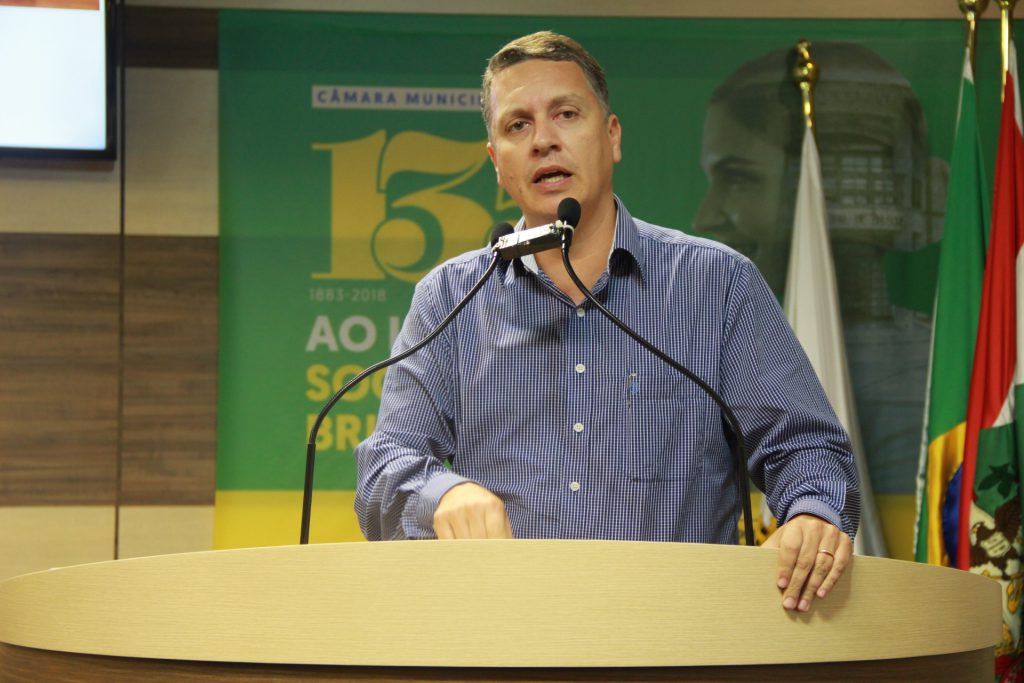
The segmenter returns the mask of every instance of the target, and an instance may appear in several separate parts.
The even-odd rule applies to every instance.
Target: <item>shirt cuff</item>
[[[434,531],[433,520],[434,514],[441,498],[452,488],[463,483],[467,483],[472,481],[451,472],[445,472],[430,479],[420,491],[417,498],[415,514],[416,524],[421,533],[425,533],[427,538],[432,538],[436,536]]]
[[[852,537],[852,535],[844,526],[841,517],[831,506],[820,500],[812,498],[804,498],[796,501],[790,506],[787,516],[787,521],[800,514],[811,514],[827,521]]]

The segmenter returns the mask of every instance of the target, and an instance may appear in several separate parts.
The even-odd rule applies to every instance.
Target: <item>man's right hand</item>
[[[440,500],[433,517],[433,524],[437,538],[442,540],[459,539],[509,539],[513,537],[510,523],[502,500],[485,488],[472,482],[465,482],[450,489]]]

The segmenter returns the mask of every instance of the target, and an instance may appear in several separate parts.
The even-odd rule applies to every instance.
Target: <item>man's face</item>
[[[790,198],[784,197],[785,153],[779,145],[772,144],[742,125],[721,104],[709,107],[704,128],[701,164],[709,181],[708,191],[693,221],[693,228],[730,246],[751,258],[774,290],[780,292],[784,286],[791,226],[780,212],[781,205]]]
[[[521,209],[530,227],[552,222],[556,217],[558,203],[565,197],[573,197],[581,203],[584,218],[591,207],[611,198],[613,165],[621,159],[621,130],[617,116],[606,117],[598,98],[591,89],[580,67],[573,62],[532,59],[507,68],[493,78],[491,94],[492,116],[488,149],[499,182]]]

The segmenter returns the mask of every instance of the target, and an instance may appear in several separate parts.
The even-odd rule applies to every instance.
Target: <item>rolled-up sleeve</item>
[[[751,479],[767,495],[769,507],[782,524],[798,514],[810,513],[829,521],[853,537],[859,524],[860,501],[855,462],[847,433],[837,419],[811,365],[770,289],[749,261],[738,262],[725,320],[721,371],[722,393],[727,403],[732,406],[744,431]]]
[[[456,439],[453,429],[454,401],[457,394],[452,388],[455,381],[450,337],[444,332],[417,353],[388,369],[375,432],[356,448],[357,476],[355,507],[362,531],[368,540],[434,538],[433,514],[441,497],[451,488],[468,480],[453,473],[444,464],[455,453]],[[436,270],[417,285],[409,312],[393,350],[396,355],[416,343],[432,331],[442,319],[438,280],[443,276]]]

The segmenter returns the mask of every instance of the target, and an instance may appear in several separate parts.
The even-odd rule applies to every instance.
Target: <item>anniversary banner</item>
[[[519,218],[515,207],[495,183],[476,94],[487,58],[510,39],[542,28],[576,37],[601,61],[607,72],[613,109],[622,120],[624,159],[616,170],[615,189],[634,216],[723,241],[750,256],[782,296],[799,163],[800,97],[789,76],[791,46],[806,36],[823,74],[816,98],[821,156],[852,377],[874,486],[893,553],[908,557],[927,368],[931,305],[962,59],[963,26],[955,21],[809,21],[546,18],[223,11],[220,17],[220,380],[215,547],[297,543],[306,437],[313,416],[340,385],[389,353],[418,279],[448,257],[482,246],[494,222]],[[383,377],[380,373],[340,401],[320,430],[312,541],[361,539],[352,510],[353,447],[373,430]],[[996,26],[982,28],[978,83],[983,139],[993,159],[999,83]]]

